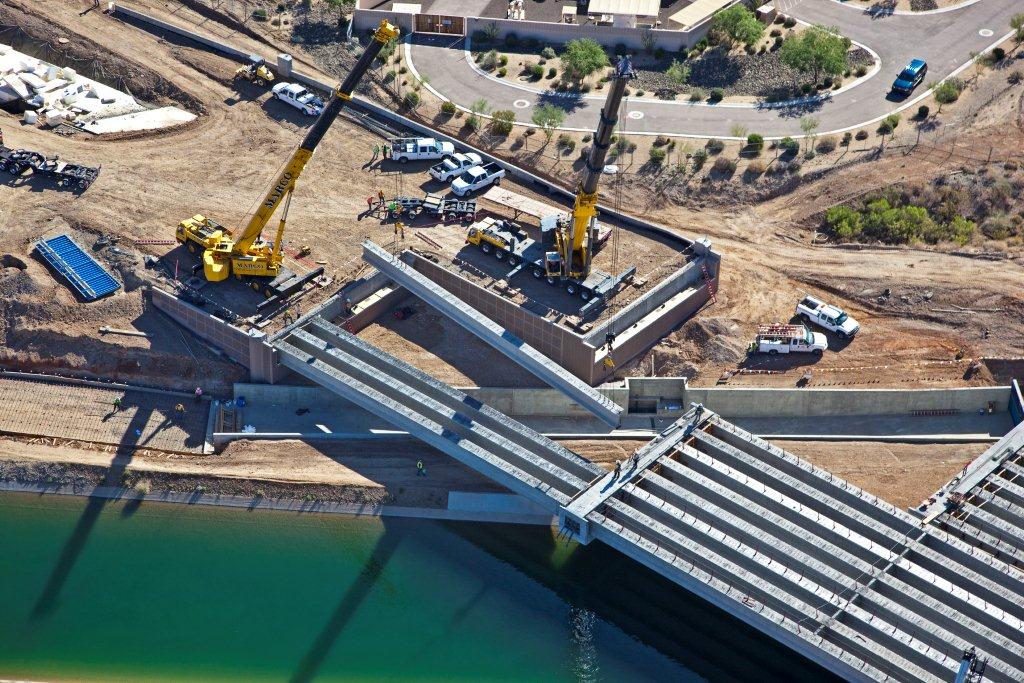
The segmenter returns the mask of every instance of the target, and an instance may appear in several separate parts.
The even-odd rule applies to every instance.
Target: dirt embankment
[[[117,50],[117,44],[112,42],[101,44],[86,36],[76,32],[73,27],[57,25],[19,0],[10,0],[0,6],[0,25],[16,27],[23,36],[13,35],[26,42],[27,52],[45,50],[48,60],[60,60],[63,55],[69,59],[55,62],[59,65],[73,66],[89,77],[130,93],[138,99],[151,104],[171,104],[180,106],[196,114],[206,114],[206,108],[200,100],[158,73]]]

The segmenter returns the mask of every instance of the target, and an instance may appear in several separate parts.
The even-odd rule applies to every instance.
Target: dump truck
[[[811,353],[820,357],[828,347],[827,339],[824,334],[810,331],[803,325],[775,324],[759,325],[757,336],[748,350],[773,355],[784,353]]]

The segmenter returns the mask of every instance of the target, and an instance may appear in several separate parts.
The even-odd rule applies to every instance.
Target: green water
[[[569,545],[544,528],[311,515],[153,504],[137,505],[71,498],[0,493],[0,677],[41,680],[450,681],[560,681],[825,680],[825,673],[606,547]]]

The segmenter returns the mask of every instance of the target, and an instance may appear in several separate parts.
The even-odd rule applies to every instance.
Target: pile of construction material
[[[100,128],[90,132],[110,132],[156,128],[192,120],[194,115],[174,107],[150,110],[130,95],[81,75],[72,68],[54,65],[17,51],[6,45],[0,44],[0,106],[11,105],[24,110],[25,123],[54,127],[66,123],[88,130],[94,127]]]

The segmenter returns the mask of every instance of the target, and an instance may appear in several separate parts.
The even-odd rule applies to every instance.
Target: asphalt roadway
[[[835,133],[870,125],[891,113],[908,108],[927,96],[926,84],[950,77],[970,63],[973,54],[984,52],[1008,33],[1010,16],[1024,9],[1021,0],[978,0],[946,11],[906,14],[873,14],[834,0],[804,0],[786,11],[801,21],[835,27],[847,37],[878,55],[880,68],[867,77],[820,100],[787,105],[682,103],[630,97],[620,129],[631,134],[662,134],[729,139],[732,128],[738,125],[770,137],[801,136],[800,119],[809,114],[820,120],[815,134]],[[481,72],[468,56],[464,40],[452,41],[452,37],[415,34],[406,46],[414,72],[426,79],[428,88],[466,110],[479,98],[487,100],[490,110],[516,110],[519,123],[529,123],[532,108],[541,103],[554,103],[568,112],[562,129],[592,131],[605,95],[583,96],[545,92],[528,84],[502,81]],[[929,65],[929,76],[910,98],[891,97],[889,88],[897,73],[913,58],[925,59]]]

